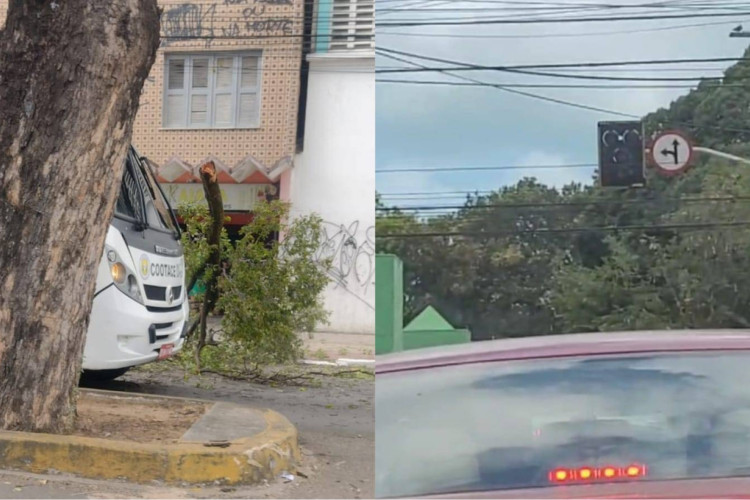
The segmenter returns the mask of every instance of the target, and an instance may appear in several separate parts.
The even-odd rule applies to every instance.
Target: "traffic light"
[[[600,122],[598,126],[599,160],[599,174],[601,187],[632,187],[645,185],[643,128],[641,122],[637,121],[627,122]]]

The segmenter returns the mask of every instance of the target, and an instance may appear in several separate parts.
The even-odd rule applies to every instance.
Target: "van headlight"
[[[114,249],[107,247],[105,252],[106,254],[113,282],[118,289],[137,302],[143,305],[143,299],[138,282],[135,276],[124,264],[122,259]]]

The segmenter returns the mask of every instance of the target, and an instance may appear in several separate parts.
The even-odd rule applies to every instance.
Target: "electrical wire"
[[[750,11],[740,11],[728,13],[708,13],[628,16],[585,17],[573,18],[551,18],[523,19],[482,19],[460,20],[399,20],[375,23],[376,28],[401,27],[444,26],[473,26],[507,24],[550,24],[606,22],[641,21],[652,21],[674,19],[725,17],[733,17],[741,15],[750,15]]]
[[[588,6],[551,6],[543,7],[539,6],[529,7],[421,7],[410,7],[388,8],[378,10],[378,14],[388,14],[402,12],[439,14],[437,13],[476,12],[482,13],[503,12],[553,13],[566,12],[597,11],[602,10],[613,10],[613,8],[604,6],[598,6],[590,3]],[[733,5],[703,6],[688,5],[682,6],[655,6],[649,7],[665,11],[672,11],[676,12],[689,11],[708,11],[726,10],[747,9],[748,5],[742,6],[731,4]],[[644,9],[644,7],[632,6],[623,6],[617,10],[633,10]]]
[[[390,49],[378,46],[377,51],[388,53],[436,62],[459,65],[463,67],[481,68],[486,70],[497,69],[509,70],[524,69],[602,68],[632,66],[643,66],[671,64],[684,64],[718,62],[749,62],[750,58],[740,57],[693,58],[671,59],[650,59],[646,60],[590,62],[556,63],[513,65],[500,65],[486,66],[469,63],[464,63],[442,58],[421,55],[409,52]],[[446,70],[453,70],[453,68],[439,68]]]
[[[375,53],[391,58],[395,54],[422,60],[455,65],[451,67],[429,67],[401,59],[395,59],[418,67],[414,68],[384,69],[376,69],[376,74],[385,73],[398,73],[462,71],[498,71],[528,75],[570,79],[579,79],[613,81],[714,81],[723,77],[706,78],[705,76],[689,77],[618,77],[595,75],[576,75],[535,71],[531,71],[527,68],[586,68],[637,65],[678,64],[721,61],[730,62],[748,62],[749,58],[676,59],[670,60],[619,61],[609,62],[561,63],[514,66],[484,66],[447,59],[421,55],[403,51],[377,47]]]
[[[450,167],[405,168],[393,169],[376,169],[376,173],[392,173],[415,172],[468,171],[487,171],[504,170],[547,169],[566,169],[589,168],[597,167],[597,164],[587,163],[582,163],[578,164],[539,165],[530,165],[526,166],[522,165],[484,166]]]
[[[383,31],[378,33],[379,36],[384,36],[409,37],[418,38],[422,37],[426,38],[485,39],[546,39],[614,36],[669,31],[692,28],[748,23],[750,19],[739,19],[737,20],[716,22],[685,24],[681,25],[629,30],[620,30],[599,32],[571,33],[562,33],[522,35],[476,34],[448,33],[423,33],[388,31]]]
[[[398,233],[376,233],[376,239],[399,239],[444,237],[442,238],[465,237],[490,238],[504,236],[513,236],[527,234],[563,234],[589,232],[646,231],[716,230],[720,228],[725,229],[750,228],[750,221],[731,221],[727,222],[680,223],[653,225],[598,226],[569,228],[546,228],[515,230],[469,231],[445,231]]]
[[[567,89],[638,90],[677,89],[692,89],[697,88],[697,85],[682,84],[642,85],[607,85],[585,84],[527,84],[505,83],[496,83],[506,88]],[[392,84],[424,85],[441,86],[480,87],[493,86],[483,83],[456,82],[440,81],[408,80],[388,79],[377,79],[375,83]],[[750,82],[746,84],[707,85],[703,88],[750,88]]]
[[[581,109],[617,116],[640,119],[637,115],[586,105],[560,99],[553,98],[514,89],[507,88],[500,85],[495,85],[484,82],[461,75],[457,75],[444,71],[440,71],[445,74],[469,82],[486,84],[494,87],[502,91],[535,99]],[[386,54],[387,57],[419,67],[424,67],[423,65],[402,59],[394,55]]]
[[[399,207],[378,207],[375,211],[386,212],[391,212],[407,210],[429,211],[438,210],[447,210],[466,211],[483,210],[497,208],[550,208],[625,205],[639,205],[681,203],[700,203],[733,202],[737,201],[750,202],[750,196],[720,196],[718,197],[691,197],[629,200],[593,200],[577,202],[537,202],[515,203],[492,203],[473,205],[434,205]]]

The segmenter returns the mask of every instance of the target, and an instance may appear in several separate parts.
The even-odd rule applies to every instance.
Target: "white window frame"
[[[191,130],[202,129],[206,130],[223,129],[255,129],[260,128],[262,108],[263,55],[261,50],[236,52],[171,52],[164,55],[164,78],[162,104],[162,129],[171,130]],[[217,125],[214,106],[217,95],[231,95],[232,100],[233,118],[231,124]],[[232,86],[223,90],[216,87],[217,59],[229,57],[233,58],[232,69]],[[243,57],[256,57],[258,62],[256,87],[241,87],[241,66]],[[256,94],[257,110],[254,122],[240,125],[240,98],[241,94]],[[185,71],[182,89],[169,89],[169,62],[176,59],[185,59]],[[204,89],[192,89],[194,63],[195,59],[208,59],[208,87]],[[207,95],[207,122],[191,124],[192,95]],[[182,122],[178,125],[171,125],[167,124],[168,106],[168,97],[173,95],[184,96],[184,104],[181,113]]]

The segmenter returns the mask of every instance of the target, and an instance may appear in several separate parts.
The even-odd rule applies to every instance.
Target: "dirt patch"
[[[146,443],[160,442],[166,444],[176,443],[189,428],[207,411],[212,404],[172,399],[128,397],[122,397],[82,392],[77,403],[78,416],[74,435]]]

